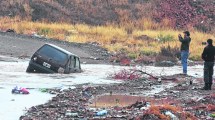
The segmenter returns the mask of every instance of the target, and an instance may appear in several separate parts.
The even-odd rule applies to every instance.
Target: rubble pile
[[[134,119],[138,120],[145,119],[171,119],[175,120],[184,119],[203,119],[207,120],[214,119],[215,113],[215,96],[213,91],[206,91],[198,89],[202,86],[202,83],[196,81],[191,84],[187,81],[186,76],[178,75],[178,81],[169,81],[171,82],[175,82],[176,85],[170,88],[166,88],[166,89],[158,93],[152,95],[144,96],[144,91],[154,89],[151,87],[159,84],[163,85],[164,81],[160,82],[156,80],[145,79],[137,80],[132,80],[124,81],[118,84],[104,85],[82,85],[78,86],[74,89],[58,90],[54,89],[48,91],[57,95],[54,97],[48,102],[42,105],[34,106],[29,109],[26,114],[20,117],[20,120],[41,119],[65,119],[63,120],[72,119]],[[134,102],[131,104],[126,103],[125,100],[130,101],[133,99]],[[106,100],[102,100],[104,96],[106,96]],[[141,99],[137,99],[138,96]]]

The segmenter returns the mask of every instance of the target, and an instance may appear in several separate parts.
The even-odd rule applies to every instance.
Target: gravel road
[[[106,50],[102,48],[97,45],[89,43],[81,44],[83,43],[72,43],[65,41],[58,41],[60,40],[41,38],[23,35],[19,35],[14,33],[10,33],[0,32],[0,55],[4,55],[9,56],[21,58],[30,58],[34,52],[44,44],[46,43],[50,43],[56,45],[65,49],[77,55],[81,58],[81,62],[92,64],[104,63],[108,63],[108,60],[109,54]]]

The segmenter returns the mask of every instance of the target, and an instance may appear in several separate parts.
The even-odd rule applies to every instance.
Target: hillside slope
[[[0,2],[0,16],[20,16],[24,18],[32,19],[33,21],[42,20],[54,22],[58,22],[83,23],[97,25],[109,23],[113,23],[117,24],[130,21],[133,21],[134,23],[146,18],[150,18],[160,23],[163,19],[167,19],[171,20],[171,27],[181,28],[185,28],[189,26],[193,26],[201,30],[206,31],[210,31],[215,24],[215,0],[152,0],[63,0],[65,1],[59,0],[5,0]]]

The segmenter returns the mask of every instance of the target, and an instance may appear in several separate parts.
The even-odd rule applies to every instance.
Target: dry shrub
[[[112,78],[118,80],[116,79],[121,80],[136,80],[141,78],[141,75],[135,72],[137,71],[135,69],[125,70],[127,69],[123,69],[121,70],[110,75],[108,75]]]
[[[169,110],[175,113],[176,113],[183,110],[182,109],[182,108],[174,106],[167,104],[163,104],[165,105],[160,106],[160,110]]]
[[[172,119],[168,116],[164,114],[164,112],[169,111],[173,113],[180,119],[186,120],[190,119],[193,120],[197,120],[197,118],[193,115],[187,112],[184,112],[181,107],[173,106],[168,104],[164,104],[164,105],[155,106],[151,106],[148,110],[144,111],[144,115],[140,117],[140,119],[144,119],[148,117],[148,119],[150,115],[152,119],[153,118],[157,118],[152,116],[156,116],[160,119],[164,120],[168,120]]]
[[[184,120],[200,120],[192,114],[188,112],[182,112],[180,117],[179,118],[179,119]]]
[[[155,62],[155,57],[151,56],[142,55],[138,57],[135,61],[136,63],[143,64],[151,64]]]
[[[156,62],[166,61],[170,61],[175,63],[176,61],[177,63],[177,57],[181,56],[180,55],[180,52],[178,48],[172,48],[169,46],[165,47],[162,47],[160,52],[156,57]]]
[[[215,105],[211,104],[208,104],[207,106],[207,110],[210,111],[215,111]]]
[[[159,106],[151,106],[148,111],[147,109],[146,112],[144,114],[142,119],[146,116],[150,115],[154,115],[158,117],[159,119],[163,120],[167,120],[168,118],[168,116],[165,116],[165,115],[161,113],[160,108]]]

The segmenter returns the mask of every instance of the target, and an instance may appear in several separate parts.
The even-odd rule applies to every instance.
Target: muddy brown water
[[[114,107],[114,106],[125,107],[133,104],[138,101],[142,101],[145,100],[145,97],[136,96],[128,95],[105,95],[101,96],[97,96],[99,97],[93,99],[92,101],[93,101],[91,105],[90,103],[90,107],[99,108]]]

